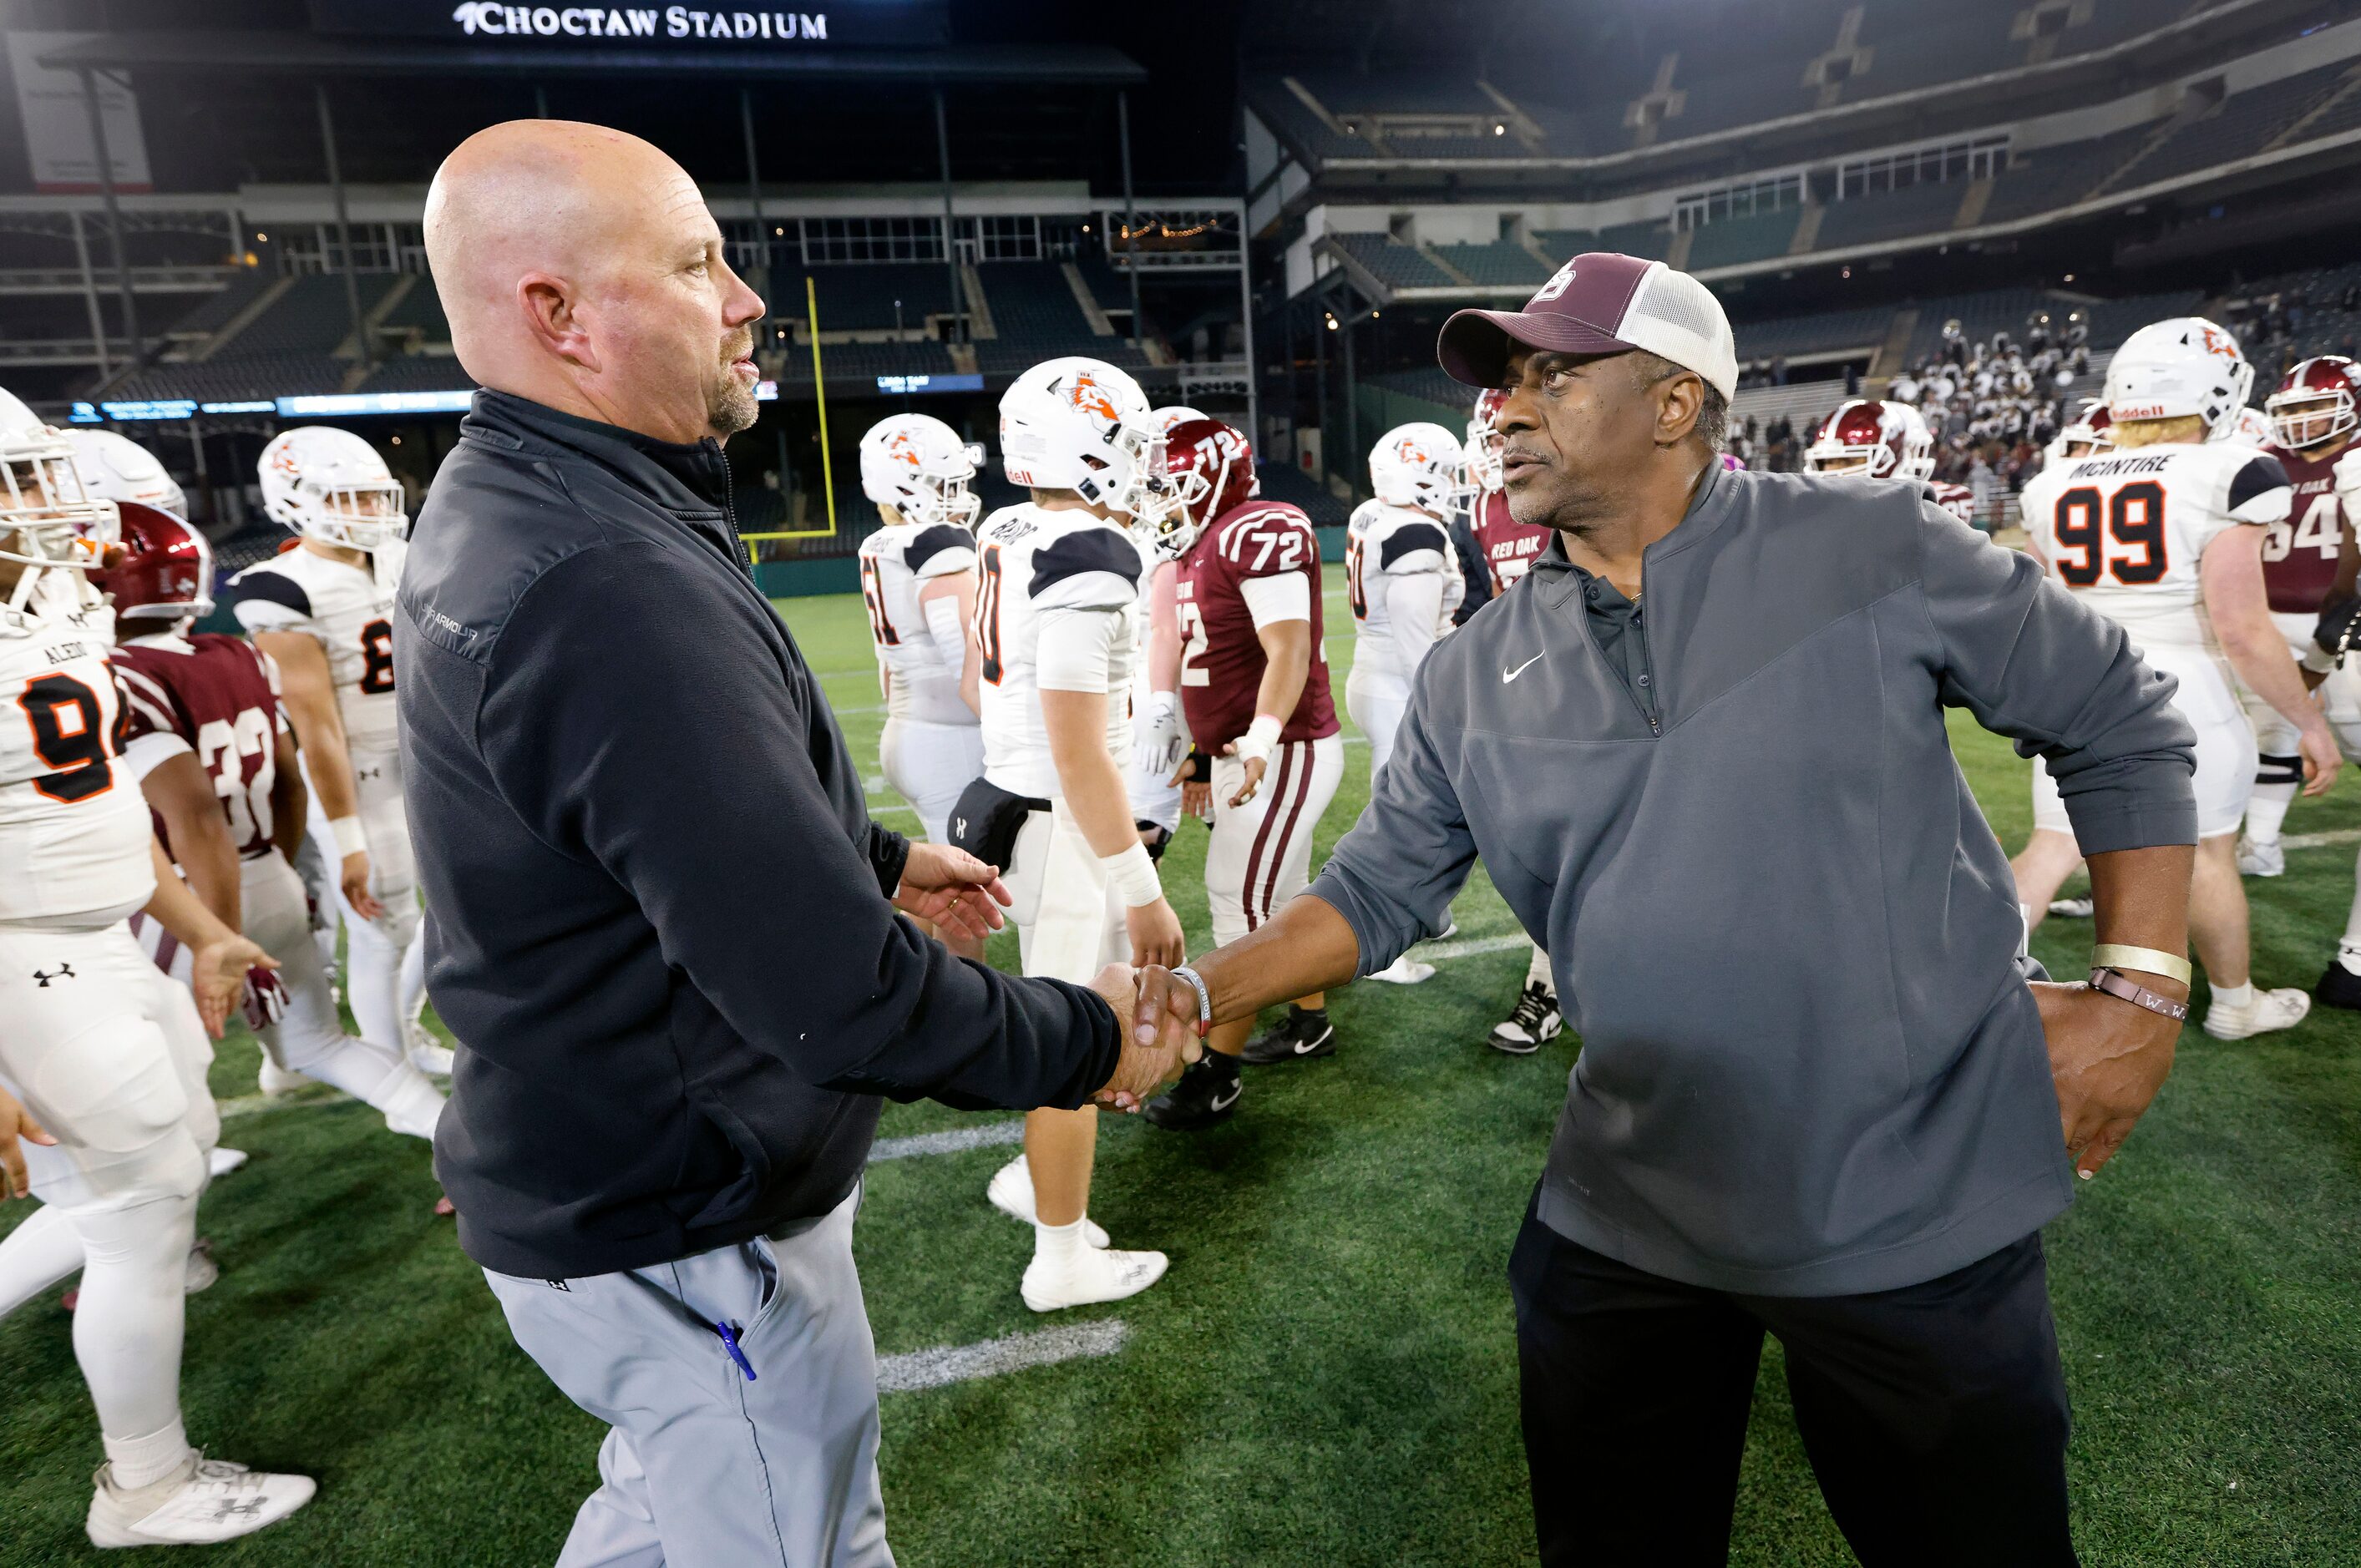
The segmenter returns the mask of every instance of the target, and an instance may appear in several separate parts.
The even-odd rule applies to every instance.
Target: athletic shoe
[[[994,1174],[987,1187],[987,1200],[1001,1212],[1031,1226],[1038,1222],[1036,1200],[1026,1157],[1022,1153]],[[1100,1250],[1109,1246],[1109,1237],[1104,1230],[1085,1216],[1083,1238],[1088,1246]]]
[[[112,1465],[103,1465],[94,1475],[94,1496],[85,1522],[89,1541],[101,1549],[159,1545],[214,1543],[254,1533],[290,1516],[313,1497],[317,1484],[308,1476],[258,1472],[231,1462],[207,1459],[194,1449],[180,1471],[157,1483],[133,1490],[119,1488],[112,1480]]]
[[[1266,1065],[1334,1056],[1336,1047],[1335,1030],[1324,1008],[1311,1012],[1290,1004],[1285,1021],[1250,1040],[1243,1048],[1241,1059],[1250,1065]]]
[[[2261,843],[2242,836],[2236,847],[2237,868],[2243,876],[2275,879],[2284,873],[2286,863],[2283,845],[2277,839]]]
[[[209,1177],[218,1178],[238,1170],[248,1161],[249,1156],[244,1151],[217,1146],[210,1153],[208,1158]]]
[[[1433,964],[1413,960],[1405,953],[1384,970],[1368,975],[1367,979],[1389,983],[1408,985],[1421,983],[1432,977],[1435,971]]]
[[[291,1092],[313,1081],[305,1075],[280,1067],[266,1051],[261,1058],[258,1077],[258,1090],[266,1096],[276,1098]]]
[[[2312,994],[2322,1004],[2342,1009],[2361,1010],[2361,973],[2349,967],[2348,962],[2361,962],[2361,951],[2341,946],[2338,958],[2331,962]]]
[[[1125,1299],[1147,1289],[1163,1277],[1170,1263],[1165,1254],[1150,1251],[1094,1250],[1086,1248],[1075,1255],[1063,1267],[1051,1265],[1038,1255],[1024,1273],[1019,1292],[1026,1305],[1038,1313]]]
[[[2048,914],[2052,916],[2075,919],[2088,919],[2092,917],[2094,907],[2093,901],[2089,898],[2067,898],[2053,900],[2048,906]]]
[[[1459,929],[1455,914],[1447,908],[1445,927],[1436,935],[1433,940],[1446,940],[1458,936]]]
[[[435,1076],[449,1077],[453,1071],[455,1057],[451,1048],[444,1045],[418,1021],[412,1020],[404,1026],[406,1053],[412,1065],[421,1072]]]
[[[2217,1000],[2210,1005],[2202,1025],[2205,1033],[2217,1039],[2233,1040],[2247,1038],[2259,1034],[2290,1028],[2301,1022],[2311,1009],[2312,997],[2298,988],[2286,988],[2272,990],[2257,990],[2247,1006],[2232,1009]]]
[[[1531,1054],[1560,1033],[1564,1023],[1557,996],[1550,987],[1537,981],[1525,986],[1510,1017],[1494,1027],[1486,1043],[1498,1051],[1517,1055]]]
[[[1179,1081],[1143,1108],[1142,1114],[1152,1124],[1166,1130],[1194,1131],[1213,1126],[1233,1115],[1243,1087],[1239,1065],[1234,1058],[1208,1050],[1194,1063],[1185,1068]]]

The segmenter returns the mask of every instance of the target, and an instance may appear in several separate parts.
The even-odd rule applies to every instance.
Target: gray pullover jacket
[[[1429,654],[1371,803],[1311,890],[1353,925],[1365,976],[1436,932],[1476,857],[1553,963],[1567,1018],[1584,1038],[1538,1199],[1541,1219],[1567,1238],[1662,1277],[1741,1293],[1806,1296],[1878,1291],[1938,1277],[2029,1234],[2066,1208],[2073,1189],[2040,1021],[2015,959],[2023,933],[2009,866],[1950,752],[1943,710],[1957,707],[2048,762],[2086,853],[2195,841],[2193,734],[2171,704],[2175,683],[2144,665],[2123,631],[1905,485],[1714,469],[1681,525],[1645,553],[1642,601],[1657,712],[1652,721],[1587,629],[1581,577],[1554,542],[1528,576]]]

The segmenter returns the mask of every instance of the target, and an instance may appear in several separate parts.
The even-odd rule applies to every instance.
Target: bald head
[[[728,267],[718,226],[688,174],[657,148],[626,133],[578,122],[524,119],[487,127],[461,143],[438,169],[426,202],[425,236],[430,264],[463,367],[483,385],[672,442],[725,436],[753,422],[752,327],[763,303]]]

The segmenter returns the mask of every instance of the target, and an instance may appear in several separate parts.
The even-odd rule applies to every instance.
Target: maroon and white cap
[[[1439,334],[1438,357],[1444,371],[1459,382],[1482,388],[1500,385],[1512,344],[1557,352],[1597,355],[1644,350],[1700,376],[1727,399],[1734,395],[1738,378],[1734,337],[1721,303],[1703,283],[1660,262],[1615,253],[1585,253],[1570,259],[1517,312],[1468,309],[1452,314]]]

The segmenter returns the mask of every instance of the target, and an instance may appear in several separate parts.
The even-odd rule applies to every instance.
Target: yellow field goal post
[[[775,531],[739,533],[739,538],[748,550],[750,565],[759,565],[755,544],[761,541],[833,538],[839,531],[833,495],[832,461],[829,443],[825,389],[814,281],[807,273],[806,280],[807,321],[812,352],[819,439],[823,469],[823,488],[828,522],[824,529]]]

